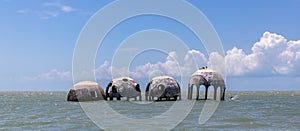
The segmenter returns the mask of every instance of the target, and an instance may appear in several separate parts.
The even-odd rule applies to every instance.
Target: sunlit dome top
[[[192,74],[192,76],[197,75],[201,75],[209,73],[216,73],[216,71],[210,68],[201,68],[199,69],[195,72]]]
[[[128,77],[117,77],[119,78],[114,78],[113,81],[134,81],[132,78]]]
[[[152,80],[165,79],[175,79],[169,76],[157,76],[153,78],[152,79]]]
[[[73,86],[77,86],[90,85],[94,85],[95,86],[99,84],[93,81],[82,81],[77,83]]]
[[[156,87],[161,84],[166,85],[168,85],[170,87],[178,87],[179,89],[179,86],[177,82],[173,77],[167,76],[159,76],[152,78],[153,79],[149,82],[151,82],[151,89],[155,87]]]
[[[128,84],[134,86],[136,86],[138,83],[133,79],[129,77],[117,77],[119,78],[115,78],[112,80],[112,84],[116,86],[126,86],[126,83],[128,87]]]
[[[99,84],[93,81],[83,81],[76,83],[73,87],[73,89],[77,89],[90,88],[102,88]]]
[[[193,72],[192,77],[200,76],[204,78],[208,84],[213,85],[223,85],[225,84],[223,78],[221,74],[214,70],[210,68],[202,68],[198,69],[194,74]]]
[[[70,90],[68,94],[67,100],[70,101],[85,101],[98,100],[102,100],[106,98],[105,93],[101,86],[97,83],[93,81],[83,81],[76,83]]]

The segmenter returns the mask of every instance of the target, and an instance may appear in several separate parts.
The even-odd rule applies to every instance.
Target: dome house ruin
[[[217,89],[220,88],[220,100],[224,100],[225,96],[225,90],[226,88],[224,80],[221,74],[212,69],[206,68],[208,67],[205,67],[201,68],[194,73],[192,75],[189,80],[188,89],[188,99],[192,99],[193,92],[193,88],[195,85],[197,90],[196,93],[196,100],[200,99],[199,98],[199,94],[200,88],[201,85],[205,86],[205,98],[203,99],[207,100],[208,90],[208,88],[212,86],[214,89],[214,93],[213,97],[215,101],[216,100],[217,94]]]

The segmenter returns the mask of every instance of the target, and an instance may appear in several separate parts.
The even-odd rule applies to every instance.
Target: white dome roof
[[[196,71],[196,72],[192,74],[192,78],[194,76],[200,75],[198,76],[202,76],[209,84],[214,85],[223,85],[225,84],[223,78],[221,74],[212,69],[208,68],[203,68],[205,69],[200,69]]]
[[[119,78],[114,78],[113,81],[122,81],[127,80],[134,81],[132,78],[128,77],[117,77]]]
[[[95,86],[99,84],[93,81],[82,81],[77,83],[73,86],[79,86],[88,85],[92,86],[93,84]]]
[[[169,76],[157,76],[151,79],[153,80],[164,79],[168,78],[171,79],[175,79]]]
[[[192,76],[197,75],[202,75],[208,73],[212,72],[210,73],[216,73],[216,71],[212,69],[208,68],[204,69],[200,69],[193,73]]]

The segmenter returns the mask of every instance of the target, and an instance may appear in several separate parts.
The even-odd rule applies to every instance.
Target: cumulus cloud
[[[135,67],[130,73],[130,75],[136,78],[150,77],[153,76],[162,74],[163,75],[168,75],[177,76],[181,73],[178,61],[177,62],[178,57],[176,53],[177,52],[170,52],[166,58],[167,59],[163,62],[151,63],[146,63],[146,64]]]
[[[219,54],[215,52],[210,53],[208,59],[204,54],[199,51],[195,50],[191,50],[187,52],[182,63],[179,58],[175,52],[170,52],[166,58],[163,62],[152,63],[148,63],[136,67],[131,71],[129,71],[124,69],[121,71],[116,68],[117,72],[125,72],[137,78],[148,77],[152,75],[162,74],[174,76],[189,75],[193,73],[199,67],[207,65],[212,68],[222,73],[226,73],[227,76],[260,76],[293,75],[300,75],[300,40],[296,41],[289,41],[284,37],[275,33],[265,32],[262,36],[258,42],[254,43],[251,49],[251,53],[247,54],[241,49],[234,47],[226,52],[226,56],[224,57]],[[112,66],[110,69],[114,69]]]
[[[276,72],[279,72],[283,74],[288,74],[297,75],[300,73],[299,69],[300,65],[300,40],[296,41],[291,41],[287,42],[287,46],[285,50],[283,51],[277,56],[280,61],[279,64],[275,65],[274,68]]]
[[[108,61],[104,61],[104,63],[96,68],[95,70],[95,74],[98,80],[99,79],[107,79],[111,78],[111,67]]]
[[[118,68],[111,66],[111,65],[108,61],[104,61],[104,63],[99,66],[95,69],[95,75],[96,79],[110,79],[115,77],[126,76],[129,74],[129,70],[127,68],[123,67],[122,68]]]
[[[213,69],[224,75],[225,73],[225,68],[226,68],[224,56],[223,56],[217,52],[214,52],[210,53],[208,62],[208,66]]]
[[[273,75],[296,75],[300,73],[298,68],[300,64],[299,58],[300,54],[300,41],[289,41],[284,37],[275,33],[265,32],[258,42],[255,43],[251,49],[253,51],[249,54],[247,54],[241,49],[235,48],[228,50],[225,58],[226,62],[226,67],[227,74],[236,76],[249,75],[256,75],[260,76]]]
[[[189,50],[185,56],[184,59],[184,66],[182,67],[182,71],[188,73],[186,74],[190,74],[192,73],[200,67],[207,65],[208,61],[208,60],[204,54],[197,50]]]
[[[298,76],[300,73],[300,40],[296,41],[289,41],[284,37],[275,33],[265,32],[258,42],[254,43],[251,53],[247,54],[241,49],[234,47],[226,52],[225,58],[216,52],[209,53],[208,59],[202,52],[195,50],[189,50],[185,55],[181,61],[180,58],[175,52],[170,52],[164,61],[159,61],[155,63],[148,63],[134,67],[131,71],[130,69],[125,67],[120,68],[114,67],[108,61],[104,61],[104,63],[97,67],[94,71],[96,79],[110,79],[121,76],[130,76],[134,78],[150,78],[154,76],[164,74],[162,75],[179,76],[189,76],[193,73],[200,67],[207,65],[212,68],[222,73],[226,72],[226,76],[266,76],[287,75]],[[25,80],[38,80],[45,79],[49,80],[58,79],[71,79],[71,75],[70,71],[62,72],[55,69],[35,77],[26,77]]]
[[[237,49],[239,48],[235,47],[232,49],[227,51],[225,58],[226,67],[226,71],[228,74],[229,75],[237,76],[242,75],[249,72],[257,67],[257,63],[254,61],[256,61],[254,55],[249,55],[245,54],[245,52],[241,49]]]
[[[177,52],[169,52],[167,57],[166,57],[165,61],[161,61],[154,63],[148,63],[134,67],[131,71],[127,68],[117,68],[110,65],[108,61],[106,61],[102,64],[96,68],[95,72],[97,80],[98,79],[110,79],[113,77],[124,76],[128,75],[134,78],[150,78],[154,76],[160,75],[181,76],[183,75],[188,76],[195,72],[198,68],[198,64],[202,66],[207,64],[207,59],[204,54],[198,51],[194,50],[191,50],[187,52],[187,53],[184,57],[184,61],[180,60],[176,53]]]

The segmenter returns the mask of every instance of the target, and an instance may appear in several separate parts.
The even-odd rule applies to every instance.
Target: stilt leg
[[[205,90],[205,100],[207,100],[208,91],[208,87],[206,85]]]
[[[174,101],[176,101],[178,96],[174,96]]]
[[[191,85],[190,88],[189,95],[189,99],[192,99],[193,91],[193,85]]]
[[[199,100],[199,91],[200,87],[196,87],[196,100]]]
[[[216,98],[217,88],[215,86],[214,91],[214,100],[216,100]]]
[[[221,87],[222,93],[221,97],[220,95],[222,101],[226,100],[225,99],[225,87],[223,87],[222,89]]]
[[[191,99],[191,87],[189,83],[188,85],[188,94],[187,99]]]
[[[139,101],[143,100],[142,99],[142,95],[140,93],[139,97]]]

